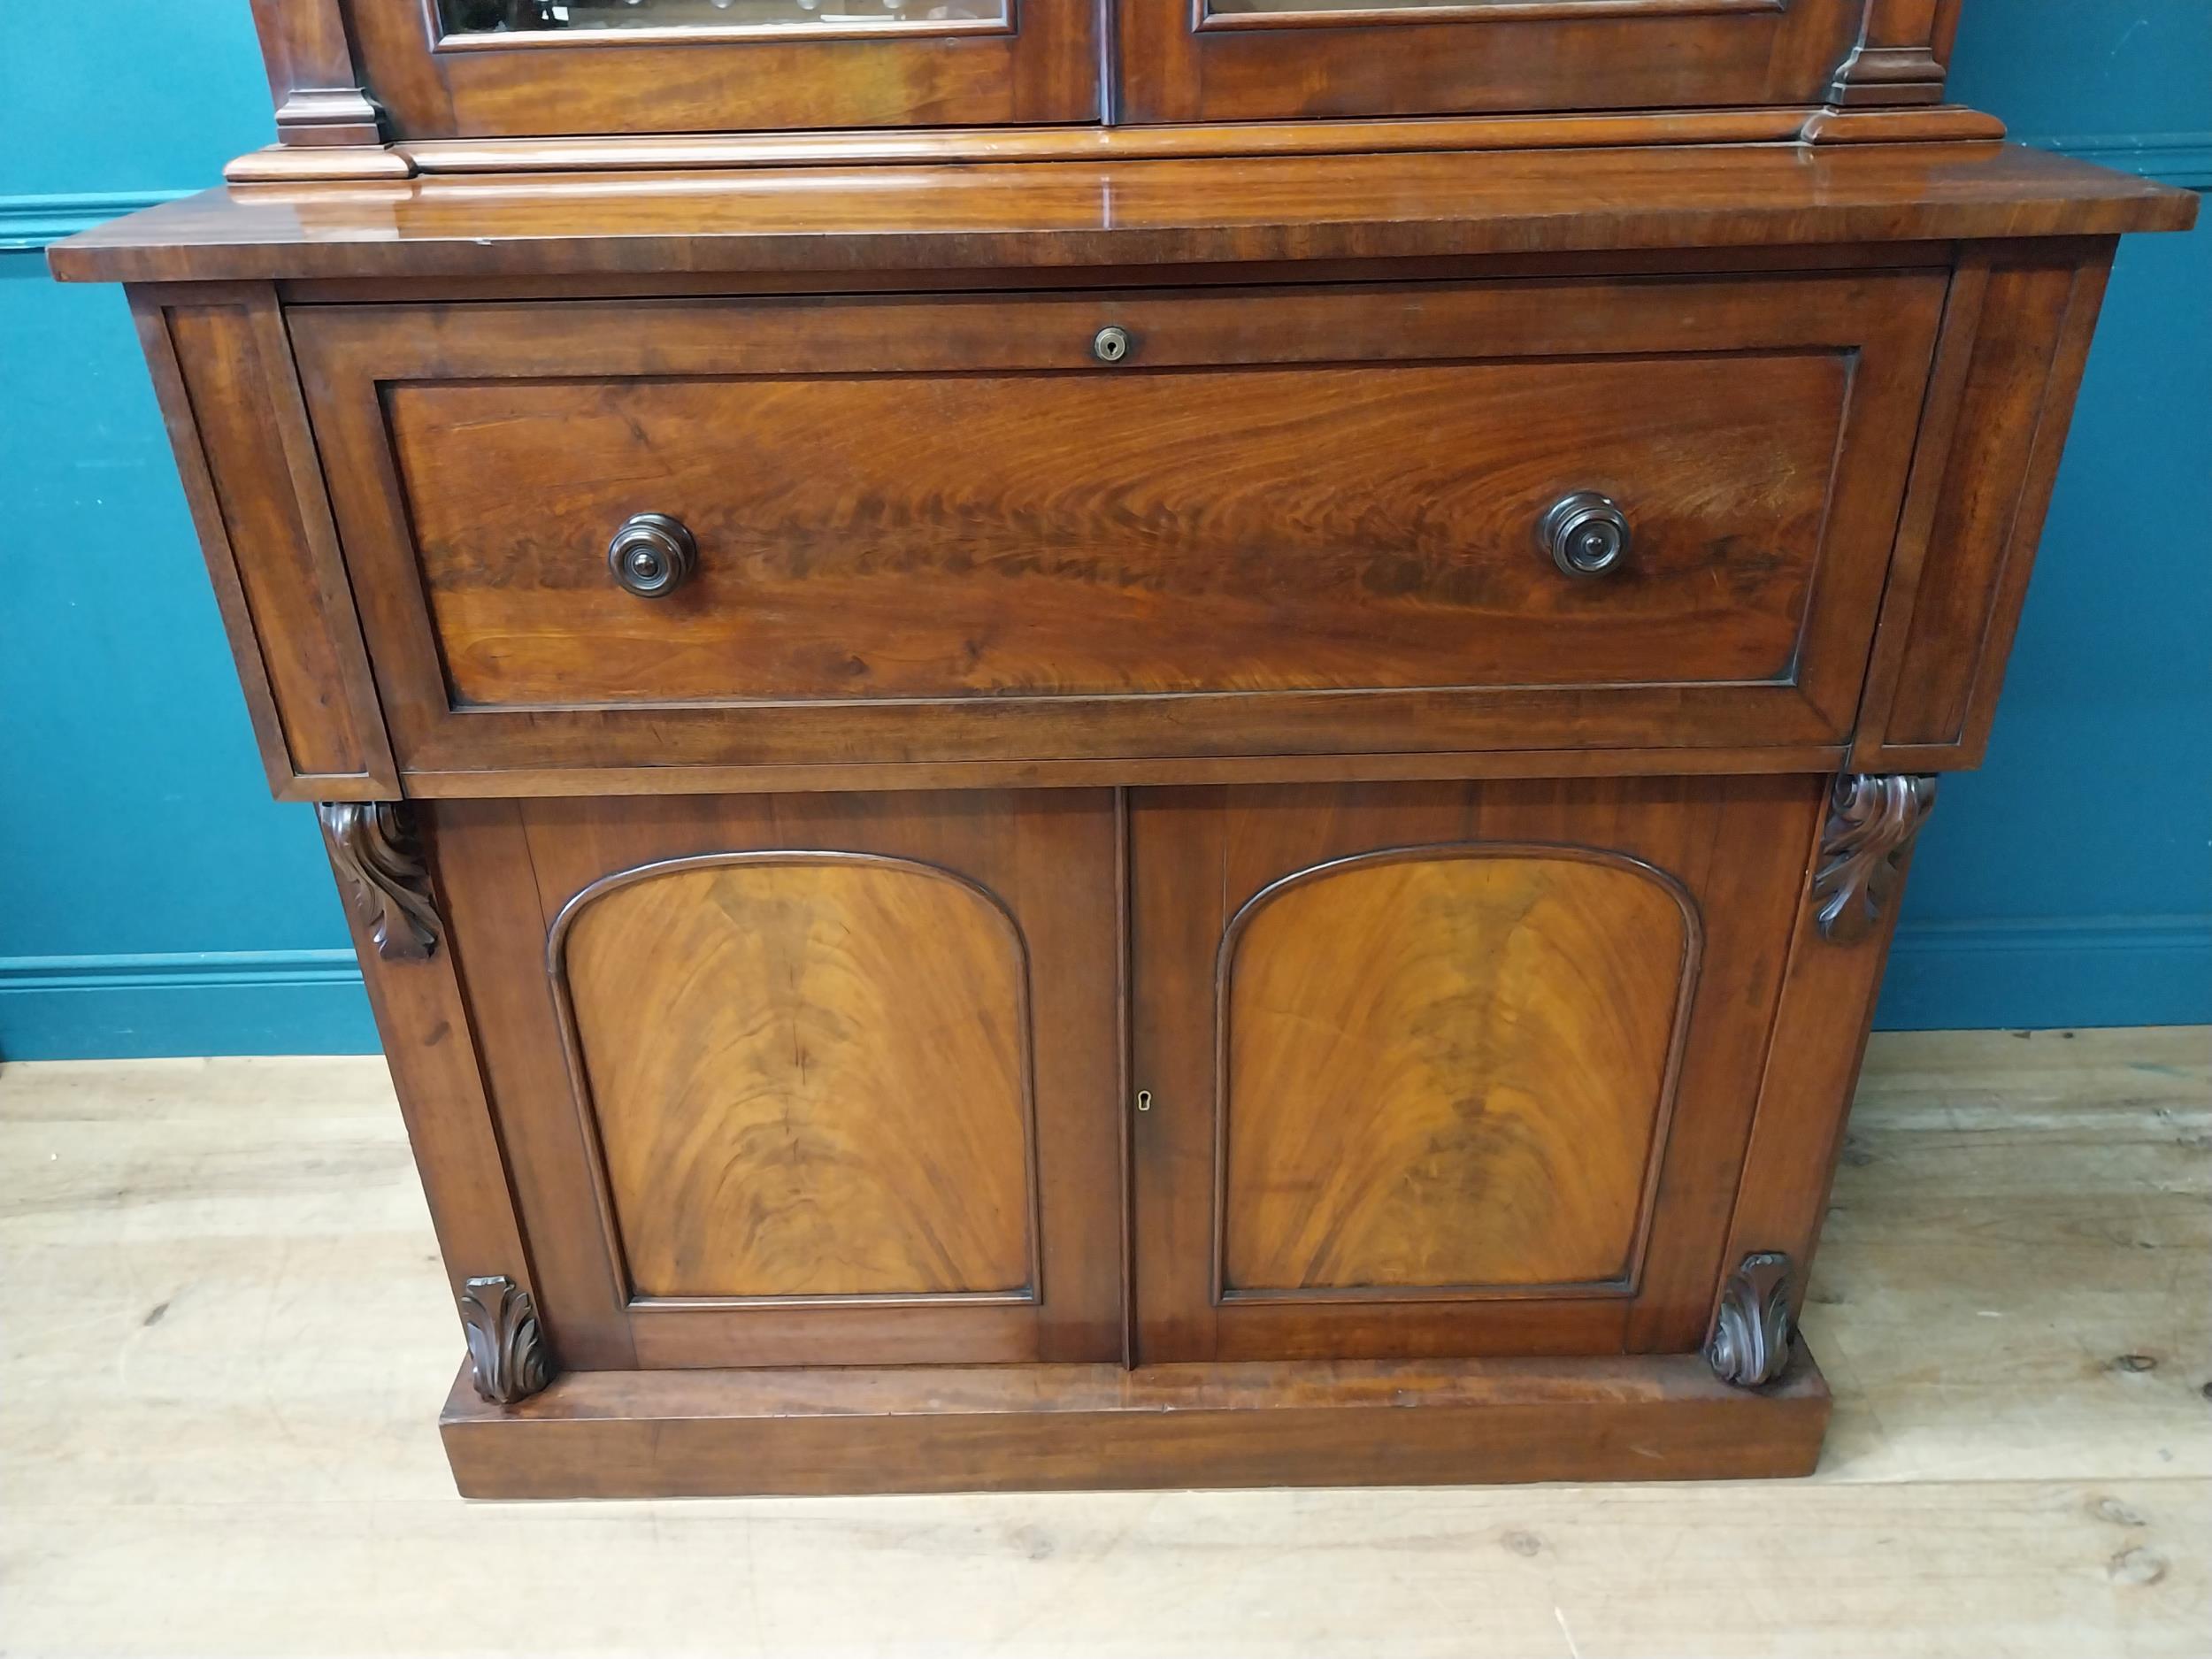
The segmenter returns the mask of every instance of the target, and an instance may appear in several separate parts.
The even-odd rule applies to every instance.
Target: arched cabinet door
[[[486,1057],[553,1345],[565,1365],[600,1368],[1118,1359],[1121,1351],[1115,909],[1116,818],[1110,796],[1076,790],[1022,799],[994,794],[471,803],[445,815],[438,849],[471,990],[511,1004],[483,1023]]]
[[[1663,780],[1139,792],[1133,812],[1135,1083],[1148,1096],[1133,1140],[1140,1356],[1145,1361],[1692,1350],[1704,1336],[1780,973],[1766,942],[1787,933],[1803,879],[1820,794],[1809,780],[1752,779],[1696,787]]]

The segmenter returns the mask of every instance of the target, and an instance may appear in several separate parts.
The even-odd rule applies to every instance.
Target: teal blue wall
[[[0,4],[0,1054],[12,1057],[370,1050],[374,1037],[308,809],[270,803],[175,475],[119,292],[50,284],[38,247],[81,223],[214,180],[224,159],[267,141],[270,122],[245,0],[99,0],[98,5]],[[1893,1026],[2080,1025],[2212,1019],[2212,535],[2193,524],[2212,467],[2212,229],[2126,243],[2116,273],[1986,770],[1947,780],[1910,889],[1881,1019]],[[2212,186],[2212,0],[1970,0],[1953,84],[2024,137],[2196,187]]]
[[[2059,479],[1985,766],[1946,780],[1916,856],[1878,1020],[1887,1027],[2032,1026],[2212,1021],[2212,531],[2199,505],[2212,480],[2212,219],[2185,235],[2142,236],[2123,242]],[[2016,139],[2212,190],[2212,0],[1968,0],[1950,81],[1959,99],[2000,114]]]
[[[0,1055],[8,1057],[369,1050],[375,1037],[310,808],[271,802],[154,399],[119,289],[55,285],[45,274],[42,242],[128,206],[205,187],[230,157],[270,140],[268,101],[246,0],[101,0],[96,4],[0,0]]]

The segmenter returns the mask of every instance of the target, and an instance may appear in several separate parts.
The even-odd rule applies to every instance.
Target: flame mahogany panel
[[[603,1163],[611,1210],[634,1296],[752,1298],[971,1295],[1034,1300],[1032,1031],[1025,949],[1016,921],[985,891],[934,866],[876,856],[772,853],[703,856],[618,873],[571,902],[549,949]]]
[[[1682,1352],[1702,1339],[1782,977],[1773,942],[1792,926],[1825,795],[1823,780],[1780,778],[1247,787],[1134,791],[1132,797],[1133,1069],[1156,1097],[1134,1134],[1137,1349],[1142,1362]]]
[[[537,1256],[536,1284],[565,1364],[671,1366],[1002,1363],[1116,1359],[1123,1345],[1117,921],[1120,830],[1111,792],[1071,790],[441,803],[436,842],[467,995],[480,1006],[488,1088],[515,1164],[516,1198]]]
[[[1646,865],[1567,848],[1448,844],[1358,856],[1294,874],[1248,901],[1231,925],[1219,963],[1220,1287],[1224,1299],[1355,1291],[1378,1298],[1463,1288],[1629,1287],[1639,1264],[1654,1152],[1662,1142],[1701,928],[1687,895]]]

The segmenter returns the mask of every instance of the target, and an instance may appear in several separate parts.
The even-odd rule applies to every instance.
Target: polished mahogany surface
[[[735,272],[820,272],[1412,257],[2074,234],[2186,228],[2196,211],[2190,192],[2018,147],[1990,143],[1808,147],[1790,145],[1229,158],[1008,165],[425,180],[302,189],[241,186],[149,210],[56,244],[50,262],[64,280],[130,280]]]
[[[458,28],[458,9],[449,9],[442,35],[426,30],[422,7],[407,0],[354,0],[349,16],[357,65],[394,137],[463,137],[480,134],[680,132],[1083,120],[1100,113],[1099,12],[1093,0],[864,1],[802,8],[791,0],[746,0],[743,8],[569,2],[566,28],[482,31]],[[848,24],[846,13],[882,19]]]
[[[1695,278],[741,301],[299,308],[292,323],[405,769],[710,764],[1308,752],[1609,741],[1678,747],[1838,739],[1855,709],[1944,285],[1924,271]],[[673,515],[695,540],[696,572],[675,592],[641,599],[609,577],[606,545],[637,511]],[[1539,537],[1547,510],[1578,489],[1617,496],[1632,537],[1616,570],[1564,574]],[[1110,365],[1093,348],[1109,326],[1133,342]]]
[[[1221,952],[1217,1096],[1222,1146],[1220,1294],[1226,1299],[1338,1294],[1375,1297],[1624,1284],[1636,1264],[1649,1175],[1671,1100],[1675,1040],[1685,1025],[1700,926],[1692,902],[1668,879],[1627,856],[1494,841],[1369,851],[1294,872],[1248,900],[1227,928]]]
[[[1291,786],[1130,791],[1133,1072],[1157,1098],[1133,1135],[1138,1353],[1143,1362],[1678,1351],[1701,1339],[1783,974],[1774,947],[1795,914],[1824,786],[1818,779],[1783,777]]]
[[[455,803],[438,829],[439,867],[462,939],[461,988],[480,1013],[485,1087],[516,1158],[516,1193],[552,1336],[569,1364],[618,1367],[1020,1363],[1113,1359],[1122,1351],[1118,1048],[1115,963],[1118,817],[1111,791],[1071,789]]]
[[[985,891],[933,865],[874,855],[710,855],[615,874],[572,901],[552,942],[572,1048],[602,1152],[611,1213],[634,1295],[650,1297],[1034,1296],[1029,995],[1023,938],[1013,918]]]
[[[1931,774],[1979,761],[2118,234],[2192,224],[2191,194],[2001,142],[1998,123],[1942,99],[1958,0],[886,0],[864,15],[794,0],[255,0],[280,142],[232,164],[233,184],[57,244],[59,276],[127,282],[273,788],[318,805],[468,1340],[446,1444],[465,1492],[505,1496],[1803,1473],[1816,1459],[1828,1397],[1793,1329]]]

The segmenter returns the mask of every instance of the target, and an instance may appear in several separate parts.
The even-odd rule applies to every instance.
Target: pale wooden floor
[[[1490,1655],[2202,1655],[2212,1650],[2211,1034],[2162,1032],[1878,1038],[1816,1282],[1809,1330],[1839,1398],[1822,1472],[1801,1483],[529,1506],[466,1506],[452,1495],[432,1420],[459,1352],[422,1204],[380,1062],[320,1059],[12,1066],[0,1072],[0,1651],[8,1655],[757,1654]]]

